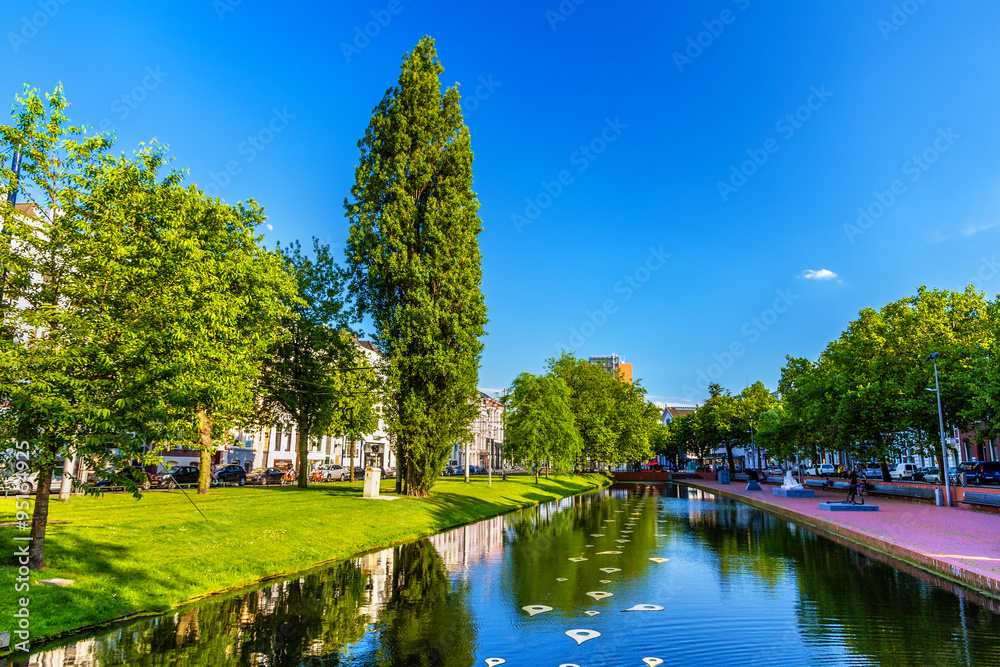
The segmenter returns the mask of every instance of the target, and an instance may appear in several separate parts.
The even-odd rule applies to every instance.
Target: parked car
[[[365,472],[365,468],[361,466],[356,466],[354,469],[354,477],[355,481],[364,479]]]
[[[919,467],[913,472],[912,479],[915,481],[924,481],[924,477],[926,474],[937,473],[938,469],[935,467],[931,467],[928,466],[924,467]]]
[[[454,468],[454,473],[452,473],[456,476],[463,476],[463,478],[465,474],[465,470],[464,466],[458,466]]]
[[[325,481],[343,481],[348,478],[349,474],[348,469],[341,465],[335,464],[330,464],[322,467]]]
[[[959,470],[966,473],[967,480],[976,484],[984,484],[989,480],[1000,484],[1000,461],[984,461],[980,462],[972,461],[964,462],[959,465]]]
[[[257,485],[269,485],[274,484],[281,485],[284,474],[282,470],[272,467],[270,468],[256,468],[246,475],[246,483]]]
[[[772,466],[764,469],[762,474],[768,476],[782,476],[785,474],[785,470],[778,466]]]
[[[913,479],[913,475],[917,471],[918,467],[915,463],[898,463],[894,469],[890,470],[890,475],[891,479],[896,480]]]
[[[242,487],[246,483],[247,475],[245,469],[241,466],[237,464],[227,464],[218,466],[214,470],[213,476],[215,483],[235,483]]]
[[[871,479],[882,479],[882,471],[880,465],[872,463],[870,463],[860,467],[859,472],[863,472],[865,476]]]
[[[138,466],[128,466],[117,474],[130,480],[140,489],[146,489],[150,488],[150,477],[146,470]],[[124,486],[120,480],[113,479],[109,471],[105,471],[101,473],[95,473],[88,478],[87,485],[99,488],[117,487]]]
[[[820,463],[806,469],[805,474],[815,476],[831,477],[837,475],[837,469],[833,464],[827,463]]]
[[[199,468],[192,466],[178,466],[153,475],[150,479],[150,484],[152,488],[178,488],[179,485],[197,484],[199,480]]]
[[[38,472],[33,472],[24,479],[18,476],[5,474],[1,485],[3,489],[16,492],[29,494],[34,493],[37,488],[37,482]],[[58,493],[61,487],[63,468],[60,467],[53,470],[52,478],[50,484],[50,492]]]
[[[924,481],[931,484],[944,484],[937,468],[933,468],[922,477]],[[959,482],[959,470],[953,467],[948,467],[949,481],[953,484],[957,485]]]

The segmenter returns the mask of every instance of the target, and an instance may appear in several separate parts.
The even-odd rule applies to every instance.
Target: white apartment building
[[[326,464],[337,464],[345,466],[381,466],[386,469],[396,468],[395,454],[392,450],[381,404],[377,404],[375,408],[378,415],[378,424],[375,432],[363,434],[353,444],[353,457],[351,438],[330,436],[314,437],[310,443],[307,465]],[[297,449],[297,430],[294,425],[285,426],[275,424],[255,432],[240,432],[236,440],[253,450],[253,467],[300,468]],[[369,366],[378,366],[383,354],[372,342],[356,339],[355,343],[362,352]]]
[[[468,461],[466,457],[466,442],[454,443],[449,465],[462,466],[470,465],[486,467],[490,465],[494,469],[501,467],[502,451],[504,440],[504,406],[500,401],[480,391],[478,393],[479,411],[472,424],[472,437],[468,444]]]

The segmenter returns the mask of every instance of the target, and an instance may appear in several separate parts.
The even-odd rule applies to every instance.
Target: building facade
[[[471,440],[467,443],[455,443],[449,463],[454,466],[474,465],[496,469],[501,466],[504,437],[504,406],[500,401],[482,392],[478,392],[478,413],[471,426]]]

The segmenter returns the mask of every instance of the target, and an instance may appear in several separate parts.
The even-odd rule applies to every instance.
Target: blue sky
[[[401,58],[424,34],[435,37],[447,86],[460,82],[475,153],[475,187],[481,202],[484,289],[490,317],[479,386],[500,389],[522,371],[538,372],[564,346],[582,356],[616,353],[629,362],[653,399],[681,405],[703,400],[708,377],[735,391],[758,379],[774,389],[786,354],[814,357],[862,310],[913,294],[919,284],[958,290],[971,282],[994,298],[1000,286],[997,252],[1000,225],[1000,51],[995,44],[1000,5],[990,1],[844,0],[805,3],[719,0],[693,3],[531,0],[514,3],[402,0],[279,3],[260,0],[174,0],[167,2],[76,0],[7,0],[0,9],[0,88],[11,100],[25,82],[46,91],[63,81],[75,122],[115,129],[122,152],[156,137],[196,182],[232,202],[253,196],[268,209],[267,244],[317,236],[342,250],[347,231],[341,203],[351,187],[360,138],[376,103],[397,78]]]

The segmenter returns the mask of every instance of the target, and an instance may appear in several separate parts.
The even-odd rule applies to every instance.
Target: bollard
[[[935,504],[940,507],[944,505],[944,493],[942,488],[935,488],[934,494],[935,496]]]

